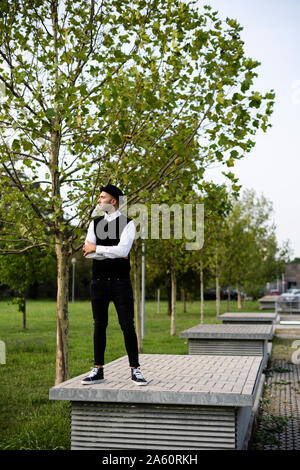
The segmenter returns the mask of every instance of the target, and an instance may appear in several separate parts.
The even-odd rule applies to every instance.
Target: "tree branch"
[[[0,249],[0,255],[21,254],[31,249],[32,249],[43,246],[48,246],[48,243],[38,243],[40,244],[35,244],[21,249],[15,250],[9,250],[11,249],[6,250]]]
[[[13,162],[11,161],[13,169],[13,174],[10,170],[5,163],[2,163],[3,167],[8,175],[15,185],[28,201],[36,214],[37,214],[39,218],[43,220],[43,221],[47,226],[51,227],[53,226],[42,214],[39,209],[36,205],[30,198],[22,184],[19,178],[13,165]]]

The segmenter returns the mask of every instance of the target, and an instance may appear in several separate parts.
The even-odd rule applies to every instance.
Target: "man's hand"
[[[84,256],[85,256],[90,253],[96,252],[96,245],[94,243],[87,241],[85,245],[83,247]]]

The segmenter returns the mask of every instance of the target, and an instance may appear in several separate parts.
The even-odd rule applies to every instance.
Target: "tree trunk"
[[[220,291],[219,278],[219,274],[216,274],[216,317],[218,317],[220,313]]]
[[[58,13],[58,2],[54,1],[50,2],[52,24],[53,30],[53,61],[55,68],[54,104],[55,116],[51,121],[50,157],[49,164],[49,169],[51,174],[52,188],[52,196],[55,227],[55,247],[57,262],[57,341],[56,368],[56,376],[55,385],[69,379],[68,349],[68,338],[69,322],[68,313],[69,291],[69,262],[71,253],[70,244],[63,235],[64,226],[65,222],[60,191],[59,157],[61,141],[61,120],[59,110],[59,86],[57,82],[59,75],[59,68],[58,64],[59,58],[59,49],[58,40],[59,36]]]
[[[170,335],[175,337],[176,333],[176,276],[175,271],[172,267],[171,274],[171,322]]]
[[[181,291],[181,298],[183,305],[183,312],[186,313],[186,293],[184,287]]]
[[[69,259],[70,257],[68,249],[62,245],[62,239],[56,241],[57,273],[57,304],[56,308],[57,312],[57,337],[56,360],[56,378],[55,383],[56,385],[68,379],[69,377],[68,348],[68,339],[69,323],[68,312],[69,290]]]
[[[26,329],[26,298],[25,294],[23,294],[22,299],[22,329]]]
[[[201,324],[205,323],[204,322],[204,295],[203,276],[203,265],[201,261],[200,266],[200,316]]]
[[[216,317],[218,317],[220,313],[220,277],[218,261],[218,256],[216,253]]]
[[[172,298],[171,290],[172,288],[169,284],[167,287],[168,304],[168,316],[171,316],[172,308],[172,303],[171,296]]]
[[[231,289],[229,285],[228,289],[227,302],[227,311],[230,312],[230,302],[231,296],[230,298],[231,294]]]
[[[238,293],[237,291],[237,305],[238,309],[241,309],[242,307],[242,302],[240,288],[238,285],[237,289]]]
[[[160,313],[160,288],[158,288],[157,291],[157,313]]]
[[[141,289],[140,282],[141,274],[140,263],[140,259],[138,250],[138,246],[136,246],[133,252],[134,254],[134,280],[135,302],[135,310],[136,326],[136,330],[138,345],[138,350],[141,354],[143,351],[142,325],[141,316]]]

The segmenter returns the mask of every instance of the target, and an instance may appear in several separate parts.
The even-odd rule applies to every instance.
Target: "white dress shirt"
[[[136,231],[134,222],[132,219],[124,228],[121,235],[119,245],[109,246],[104,246],[100,245],[96,246],[96,252],[86,255],[86,258],[91,258],[99,260],[110,258],[112,259],[117,258],[122,258],[127,257],[130,250],[132,246],[135,236]],[[94,227],[94,219],[90,224],[88,228],[88,232],[86,238],[85,243],[88,241],[96,244],[96,237]],[[121,215],[121,211],[117,210],[110,214],[105,213],[104,217],[108,222],[113,220]]]

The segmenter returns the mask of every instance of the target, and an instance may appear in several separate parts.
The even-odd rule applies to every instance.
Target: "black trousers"
[[[132,285],[130,278],[126,279],[118,279],[91,280],[91,299],[94,323],[94,365],[104,365],[104,357],[106,345],[106,330],[108,323],[108,312],[110,301],[113,301],[118,315],[118,319],[123,333],[126,350],[128,355],[129,363],[130,367],[139,367],[138,356],[138,349],[137,338],[134,326],[134,305]]]

